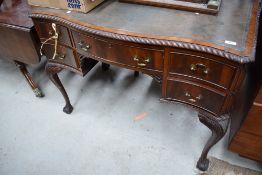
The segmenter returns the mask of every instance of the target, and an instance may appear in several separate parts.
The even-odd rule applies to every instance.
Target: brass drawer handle
[[[55,58],[59,58],[58,59],[62,60],[67,56],[64,54],[60,54],[58,53]]]
[[[193,97],[188,91],[187,93],[186,91],[185,96],[190,98],[187,99],[191,102],[195,103],[200,100],[202,99],[202,95],[201,94],[196,97]]]
[[[149,63],[151,59],[152,58],[147,57],[144,61],[147,63]]]
[[[82,41],[77,44],[81,47],[82,47],[84,43]]]
[[[91,45],[87,44],[86,44],[82,41],[78,43],[78,44],[83,51],[87,52],[91,47]]]
[[[198,69],[204,70],[203,71],[204,74],[208,74],[209,72],[209,68],[205,65],[201,63],[196,63],[198,64],[191,64],[190,69],[191,71],[195,71]]]
[[[144,63],[137,63],[138,66],[145,67],[147,65]]]
[[[150,57],[146,57],[146,59],[140,59],[137,55],[133,57],[133,60],[138,63],[136,64],[141,67],[143,67],[147,66],[147,63],[150,63],[151,59]]]
[[[50,36],[54,35],[53,34],[52,30],[50,30],[49,33]]]
[[[133,60],[138,62],[139,60],[137,56],[134,56]]]

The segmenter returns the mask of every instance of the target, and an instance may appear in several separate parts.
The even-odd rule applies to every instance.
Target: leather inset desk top
[[[247,1],[237,0],[223,1],[220,12],[216,15],[196,14],[191,12],[140,5],[124,3],[121,3],[116,0],[109,0],[87,14],[74,12],[68,13],[64,10],[51,9],[36,7],[33,13],[53,14],[54,15],[73,22],[92,28],[115,33],[148,38],[170,40],[198,44],[204,46],[208,46],[222,50],[243,57],[248,60],[241,60],[241,62],[246,62],[254,60],[253,56],[254,52],[256,32],[256,25],[249,25],[257,21],[258,5],[258,0],[245,0]]]

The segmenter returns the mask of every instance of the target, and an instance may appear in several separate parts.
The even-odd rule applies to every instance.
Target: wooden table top
[[[108,0],[87,14],[83,13],[73,12],[69,13],[65,10],[61,10],[37,7],[34,7],[32,13],[35,14],[44,14],[53,16],[91,29],[122,35],[136,37],[144,39],[157,39],[159,45],[172,45],[167,42],[169,41],[180,42],[183,44],[190,43],[190,47],[193,45],[205,46],[223,51],[223,52],[233,54],[240,58],[236,61],[245,62],[254,61],[255,43],[258,24],[257,25],[258,18],[259,4],[258,0],[223,0],[220,12],[216,15],[198,14],[190,12],[164,8],[118,2],[117,0]]]
[[[0,23],[10,25],[18,26],[22,27],[29,28],[33,27],[33,23],[31,19],[28,16],[30,7],[29,9],[29,7],[26,0],[3,0],[3,1],[0,8]]]

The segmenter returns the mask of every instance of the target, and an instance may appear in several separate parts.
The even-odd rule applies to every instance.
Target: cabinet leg
[[[15,64],[19,69],[22,74],[25,78],[32,89],[36,97],[43,97],[44,95],[37,85],[34,81],[31,75],[28,71],[24,63],[16,61],[14,61]]]
[[[73,107],[70,102],[69,98],[60,80],[57,74],[58,73],[62,70],[62,68],[55,66],[51,65],[47,63],[46,68],[45,68],[48,75],[50,79],[59,90],[63,96],[66,104],[64,108],[63,109],[64,112],[68,114],[69,114],[73,111]]]
[[[102,70],[105,71],[109,70],[110,66],[110,64],[102,63]]]
[[[199,118],[200,122],[207,126],[212,132],[212,134],[210,138],[208,140],[197,163],[197,168],[202,171],[206,171],[208,169],[209,165],[209,160],[207,159],[207,155],[210,149],[224,136],[226,132],[230,121],[229,116],[224,116],[220,118],[216,118],[213,116],[211,116],[199,114]]]

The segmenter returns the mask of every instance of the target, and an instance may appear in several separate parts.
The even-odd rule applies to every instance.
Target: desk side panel
[[[34,28],[24,28],[20,27],[1,24],[0,25],[0,58],[15,60],[28,64],[34,64],[38,63],[40,59],[39,50],[40,43]]]

